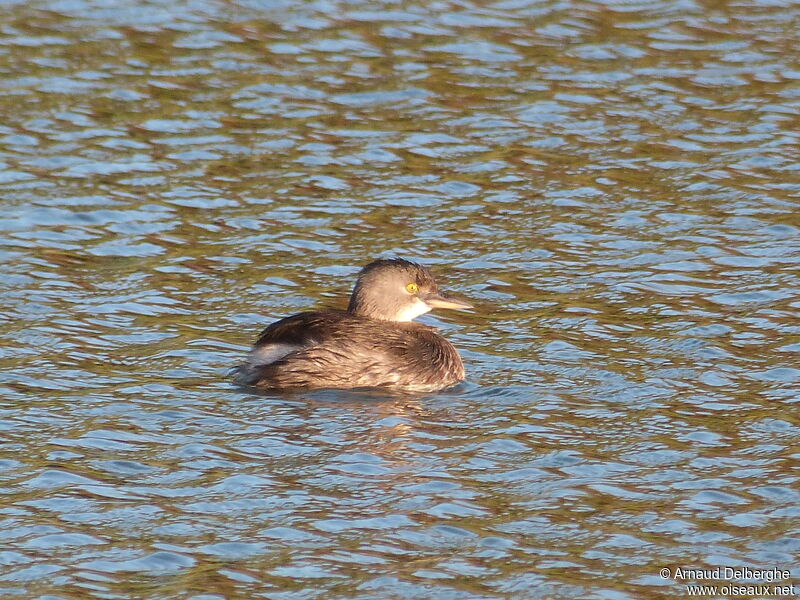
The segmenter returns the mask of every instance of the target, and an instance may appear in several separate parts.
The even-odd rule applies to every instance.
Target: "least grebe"
[[[360,270],[347,311],[323,310],[299,313],[270,324],[260,335],[250,353],[247,363],[238,368],[236,378],[239,383],[269,389],[385,387],[424,392],[439,390],[453,385],[464,379],[465,373],[462,361],[455,347],[430,327],[412,320],[434,308],[465,309],[472,305],[440,292],[430,271],[420,264],[397,258],[376,260]]]

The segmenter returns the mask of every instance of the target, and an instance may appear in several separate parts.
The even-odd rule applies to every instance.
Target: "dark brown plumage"
[[[439,335],[434,328],[410,321],[433,307],[468,308],[470,304],[441,295],[433,278],[425,267],[400,259],[384,259],[370,264],[361,271],[347,311],[325,310],[302,313],[282,319],[270,325],[260,334],[247,363],[238,369],[237,380],[243,384],[268,389],[385,387],[426,392],[449,387],[462,380],[465,374],[462,361],[455,347]]]

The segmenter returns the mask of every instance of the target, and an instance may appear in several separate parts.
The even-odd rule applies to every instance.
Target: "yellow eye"
[[[410,283],[406,285],[406,290],[410,293],[414,294],[418,292],[419,289],[417,284],[415,283]]]

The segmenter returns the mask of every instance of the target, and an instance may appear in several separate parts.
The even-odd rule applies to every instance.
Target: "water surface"
[[[685,582],[659,576],[660,569],[736,566],[795,569],[800,550],[798,472],[800,373],[800,219],[798,215],[798,7],[769,2],[376,2],[112,2],[70,0],[5,4],[0,10],[0,297],[0,595],[11,598],[376,599],[683,598]],[[424,316],[463,351],[469,380],[454,390],[426,396],[323,391],[285,396],[249,394],[225,378],[266,323],[302,309],[345,305],[357,269],[374,257],[395,255],[426,262],[447,287],[476,302],[476,312]]]

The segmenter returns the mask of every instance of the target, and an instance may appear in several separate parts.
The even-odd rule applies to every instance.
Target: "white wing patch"
[[[253,385],[259,380],[259,368],[274,362],[295,351],[309,347],[305,346],[290,344],[278,344],[269,344],[255,348],[250,352],[247,362],[236,369],[235,379],[238,383],[246,385]]]
[[[289,344],[269,344],[255,348],[251,352],[248,358],[247,367],[252,368],[269,364],[276,361],[293,352],[304,348],[304,346]]]

